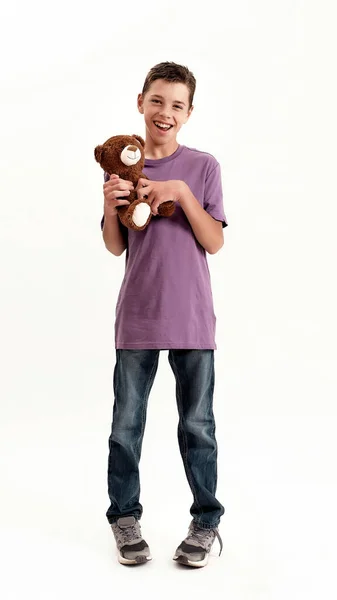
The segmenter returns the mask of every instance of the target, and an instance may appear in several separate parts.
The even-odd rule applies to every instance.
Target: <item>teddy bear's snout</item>
[[[139,148],[135,145],[129,145],[125,147],[121,153],[121,161],[127,166],[129,166],[137,164],[141,157],[141,152]]]

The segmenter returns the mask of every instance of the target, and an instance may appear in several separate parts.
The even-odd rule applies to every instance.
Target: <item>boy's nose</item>
[[[159,113],[160,115],[161,116],[166,119],[170,119],[171,116],[170,113],[169,109],[165,107],[162,107]]]

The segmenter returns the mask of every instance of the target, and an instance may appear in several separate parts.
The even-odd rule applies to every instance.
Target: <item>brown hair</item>
[[[187,67],[171,62],[162,62],[151,68],[147,75],[143,86],[142,95],[144,95],[148,90],[153,82],[158,79],[162,79],[169,82],[179,82],[185,84],[189,90],[189,102],[190,104],[189,109],[192,105],[196,86],[196,80],[192,72]]]

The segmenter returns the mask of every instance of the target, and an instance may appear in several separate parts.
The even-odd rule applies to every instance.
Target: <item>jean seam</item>
[[[192,488],[195,502],[199,509],[202,515],[204,514],[201,506],[197,498],[196,490],[193,483],[192,478],[187,459],[188,454],[187,443],[187,437],[183,426],[182,429],[182,436],[184,448],[183,449],[183,461],[185,465],[188,480]],[[180,416],[181,420],[184,421],[182,407],[182,400],[181,385],[178,372],[172,351],[171,354],[171,358],[174,372],[175,372],[177,384],[178,384],[177,397]]]
[[[151,370],[150,376],[148,380],[144,394],[144,398],[145,400],[143,406],[141,419],[142,423],[141,428],[141,441],[143,438],[145,427],[145,421],[146,421],[145,417],[147,410],[148,399],[149,391],[153,382],[154,378],[154,372],[157,366],[158,359],[158,355]],[[140,444],[138,444],[138,452],[140,449]]]
[[[119,386],[118,383],[119,379],[117,376],[117,369],[121,368],[120,367],[119,363],[120,361],[120,354],[118,348],[116,351],[116,363],[114,371],[113,382],[113,386],[115,398],[118,394],[118,390]]]

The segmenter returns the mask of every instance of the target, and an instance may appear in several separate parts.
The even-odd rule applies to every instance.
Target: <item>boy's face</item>
[[[175,141],[178,132],[187,121],[192,113],[193,107],[189,108],[189,89],[185,84],[178,82],[173,83],[158,79],[153,82],[145,95],[139,94],[137,103],[139,112],[144,115],[147,133],[151,137],[153,142],[158,145],[165,144]]]

